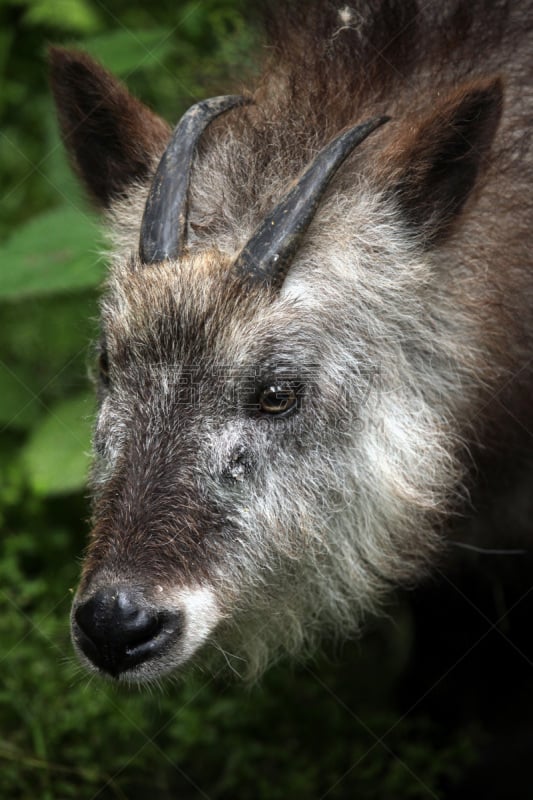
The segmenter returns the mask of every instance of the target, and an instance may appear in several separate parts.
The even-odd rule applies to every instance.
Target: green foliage
[[[69,170],[59,140],[46,80],[44,56],[47,41],[72,44],[93,54],[173,122],[193,99],[228,88],[249,64],[255,40],[237,0],[207,0],[182,3],[81,0],[5,0],[0,9],[0,179],[3,193],[0,226],[0,591],[0,797],[15,800],[67,800],[204,798],[270,800],[306,800],[326,794],[330,798],[422,798],[458,776],[473,753],[472,732],[465,731],[451,742],[424,716],[411,715],[399,723],[392,691],[409,649],[409,617],[373,636],[363,646],[364,658],[349,647],[342,657],[343,668],[326,663],[291,670],[286,665],[269,673],[264,685],[251,690],[200,674],[155,695],[121,694],[108,685],[89,679],[76,667],[68,639],[68,614],[89,512],[83,498],[93,405],[86,375],[89,343],[95,334],[96,288],[103,276],[100,241],[93,220]]]
[[[88,464],[88,454],[91,427],[90,420],[93,404],[92,397],[84,393],[62,402],[48,409],[46,417],[33,430],[28,442],[21,453],[31,489],[38,495],[49,495],[65,493],[84,487]]]
[[[98,10],[85,0],[44,0],[22,0],[21,5],[26,8],[23,19],[26,24],[41,27],[49,27],[59,30],[72,31],[82,34],[89,34],[98,29],[100,25]]]
[[[138,70],[145,71],[157,71],[165,60],[171,56],[173,51],[172,28],[157,27],[149,30],[136,31],[134,37],[129,29],[119,29],[96,36],[85,42],[83,49],[105,66],[116,75],[122,77],[127,77]]]
[[[49,212],[40,214],[18,227],[0,250],[0,262],[9,265],[9,271],[3,272],[0,287],[0,300],[70,291],[97,285],[102,277],[102,265],[96,249],[97,245],[95,225],[86,213],[76,208],[63,205]],[[42,248],[46,241],[46,249]]]

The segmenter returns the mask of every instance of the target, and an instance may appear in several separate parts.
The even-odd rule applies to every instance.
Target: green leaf
[[[85,486],[89,462],[88,455],[92,425],[91,421],[94,404],[92,395],[84,393],[52,407],[44,420],[34,430],[22,453],[22,461],[32,488],[38,495],[47,495],[62,494],[81,489]]]
[[[59,30],[70,31],[80,34],[90,33],[100,28],[100,20],[94,8],[84,0],[25,0],[24,4],[28,7],[24,18],[27,23],[37,26],[48,26]]]
[[[97,230],[93,221],[83,212],[67,206],[63,206],[38,216],[18,228],[11,238],[0,249],[0,299],[13,298],[90,287],[99,283],[103,276],[103,264],[97,250]]]
[[[109,70],[120,76],[127,76],[138,70],[144,70],[161,67],[163,61],[173,51],[175,44],[173,40],[171,28],[160,27],[147,30],[116,30],[110,33],[94,37],[84,43],[84,49],[101,63]]]

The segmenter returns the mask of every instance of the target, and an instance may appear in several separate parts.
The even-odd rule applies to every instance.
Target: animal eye
[[[109,361],[108,354],[106,348],[100,352],[98,360],[98,364],[99,376],[101,381],[104,386],[109,386],[110,379],[109,374]]]
[[[273,415],[285,415],[295,409],[297,404],[297,395],[295,389],[274,385],[263,388],[259,397],[259,407],[262,413]]]

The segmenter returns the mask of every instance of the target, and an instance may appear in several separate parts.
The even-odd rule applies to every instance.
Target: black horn
[[[383,115],[356,126],[340,134],[320,151],[293,188],[285,195],[272,212],[263,220],[237,258],[234,268],[249,282],[277,285],[281,283],[300,244],[301,240],[315,213],[319,203],[332,177],[343,162],[358,144],[376,129],[391,118]]]
[[[158,263],[171,258],[177,258],[182,252],[185,244],[187,215],[187,197],[192,161],[199,138],[211,121],[221,114],[236,106],[243,105],[251,101],[239,96],[221,96],[199,102],[190,108],[183,116],[174,131],[171,140],[158,165],[145,206],[140,232],[139,253],[141,261],[146,264]]]

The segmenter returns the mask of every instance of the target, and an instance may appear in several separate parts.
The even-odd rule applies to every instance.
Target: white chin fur
[[[113,680],[122,683],[138,685],[155,681],[171,673],[185,663],[206,640],[218,623],[222,616],[213,588],[205,587],[181,587],[169,590],[157,587],[154,600],[161,598],[161,605],[155,603],[151,605],[161,612],[168,611],[183,614],[183,630],[174,643],[159,656],[142,663],[117,675]],[[95,666],[83,653],[74,641],[74,646],[80,659],[89,671],[106,677],[110,677]]]
[[[186,587],[172,590],[166,595],[164,607],[171,611],[184,613],[184,630],[180,638],[176,653],[179,657],[180,663],[186,660],[203,644],[214,629],[222,617],[221,611],[213,589],[207,586],[194,588]]]
[[[204,642],[215,628],[222,616],[213,588],[205,587],[181,587],[169,590],[159,589],[163,603],[157,610],[183,614],[183,629],[173,646],[161,655],[121,674],[119,680],[125,682],[138,684],[153,681],[171,673],[185,664]]]

